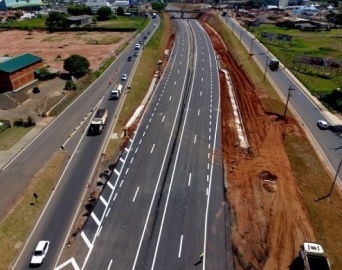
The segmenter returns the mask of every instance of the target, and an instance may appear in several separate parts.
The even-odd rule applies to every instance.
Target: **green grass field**
[[[34,127],[12,127],[5,130],[1,133],[0,134],[0,151],[8,150],[33,128]]]
[[[290,69],[291,69],[303,84],[313,93],[329,93],[333,90],[339,87],[342,88],[342,70],[334,70],[321,68],[307,67],[302,66],[300,70],[292,69],[293,65],[292,64],[295,56],[302,56],[328,58],[338,60],[342,60],[342,29],[332,29],[331,31],[321,32],[309,32],[292,29],[287,29],[281,28],[268,24],[261,24],[259,28],[256,28],[253,32],[260,41],[281,61]],[[261,37],[262,32],[282,34],[293,36],[292,44],[277,41],[277,42],[266,40]]]

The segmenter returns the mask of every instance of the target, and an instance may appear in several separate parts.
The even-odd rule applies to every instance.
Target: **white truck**
[[[324,250],[323,250],[322,246],[316,243],[305,242],[301,245],[299,253],[304,262],[304,268],[307,270],[317,270],[315,269],[324,270],[331,270],[330,265],[328,259],[324,254]]]
[[[110,98],[113,99],[119,99],[121,95],[123,87],[121,84],[116,84],[112,90],[111,91]]]
[[[89,130],[89,134],[96,135],[101,134],[102,131],[107,120],[108,114],[108,110],[106,109],[98,109],[96,112],[94,117],[91,122]]]

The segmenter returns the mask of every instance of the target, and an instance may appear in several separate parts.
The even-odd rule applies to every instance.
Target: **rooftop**
[[[0,71],[11,73],[22,68],[35,63],[43,59],[39,57],[31,54],[26,53],[12,58],[6,61],[1,62],[0,65]]]

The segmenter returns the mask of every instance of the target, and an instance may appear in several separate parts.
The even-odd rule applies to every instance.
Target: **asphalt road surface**
[[[290,88],[294,89],[291,93],[289,104],[294,110],[298,117],[311,135],[311,139],[316,142],[317,147],[325,157],[332,170],[336,172],[342,157],[342,141],[339,135],[342,128],[339,123],[331,123],[323,106],[314,102],[310,94],[302,89],[298,82],[291,74],[288,70],[283,69],[281,64],[281,68],[274,72],[268,69],[265,69],[266,63],[269,63],[269,58],[272,57],[260,43],[254,40],[254,37],[242,28],[233,20],[229,17],[224,17],[225,20],[228,26],[245,45],[247,49],[253,53],[253,57],[258,61],[266,72],[268,77],[276,84],[286,100]],[[321,130],[317,128],[317,120],[323,120],[327,122],[331,125],[329,130]],[[341,171],[338,174],[340,182]],[[322,194],[323,196],[327,194]]]
[[[95,168],[102,151],[106,138],[110,132],[110,126],[117,111],[118,101],[109,100],[109,92],[113,84],[108,83],[119,81],[123,73],[128,74],[128,82],[123,82],[124,88],[129,81],[131,73],[137,60],[127,61],[128,55],[133,55],[135,43],[143,39],[143,35],[138,35],[124,52],[118,58],[104,74],[65,111],[50,124],[32,143],[0,172],[0,189],[9,191],[3,195],[2,200],[8,202],[23,189],[42,166],[63,144],[70,158],[43,213],[40,217],[34,229],[13,267],[15,269],[29,269],[29,261],[39,240],[50,240],[50,248],[44,263],[39,269],[53,269],[64,246],[80,201],[88,183],[94,175]],[[109,112],[108,123],[101,135],[97,136],[86,136],[88,126],[96,108],[107,108]],[[147,30],[153,31],[152,22]],[[15,179],[15,188],[12,186]],[[74,135],[69,138],[70,133]],[[3,208],[1,214],[5,213]]]
[[[229,249],[229,212],[224,199],[224,180],[221,155],[220,124],[220,103],[218,69],[214,52],[209,39],[204,30],[195,21],[179,20],[176,24],[176,34],[174,47],[168,64],[139,125],[120,159],[83,230],[74,255],[70,260],[60,263],[59,269],[69,264],[77,264],[80,269],[190,269],[194,268],[223,269],[232,269],[231,251]],[[203,261],[198,260],[201,252],[205,254]]]

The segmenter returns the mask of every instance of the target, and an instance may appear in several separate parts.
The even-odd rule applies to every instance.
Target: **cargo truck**
[[[107,120],[108,114],[108,110],[106,109],[98,109],[95,114],[94,118],[92,119],[88,133],[92,135],[96,135],[101,134],[102,131]]]
[[[301,245],[299,253],[304,262],[304,268],[307,270],[331,270],[330,265],[328,259],[324,254],[324,251],[321,245],[315,243],[305,242]]]
[[[112,90],[111,93],[110,98],[113,99],[119,99],[121,95],[123,87],[121,84],[116,84]]]

